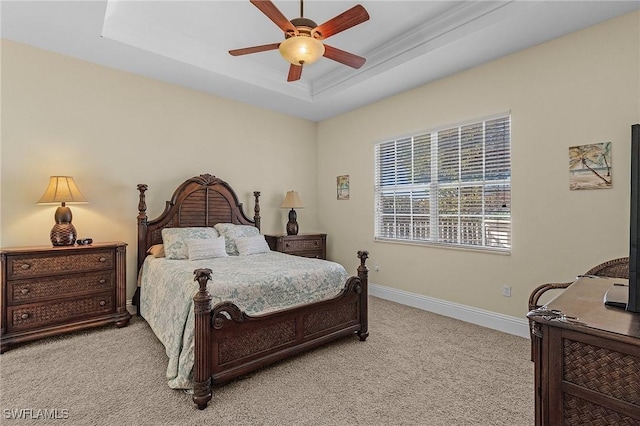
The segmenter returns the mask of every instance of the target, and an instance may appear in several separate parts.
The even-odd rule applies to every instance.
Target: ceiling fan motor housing
[[[318,26],[314,21],[307,18],[301,18],[295,18],[290,21],[292,25],[296,27],[297,34],[292,31],[285,31],[285,38],[289,38],[293,36],[300,35],[318,38],[320,37],[320,34],[312,31]]]

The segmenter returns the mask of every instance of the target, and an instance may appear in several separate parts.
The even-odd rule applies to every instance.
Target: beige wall
[[[362,248],[370,251],[369,267],[379,262],[380,272],[371,271],[370,280],[374,283],[521,318],[526,313],[528,296],[534,287],[548,281],[569,281],[576,275],[605,260],[628,255],[630,125],[640,121],[640,13],[633,13],[466,71],[320,123],[318,133],[318,174],[320,227],[329,233],[330,255],[352,270],[356,264],[355,251]],[[506,111],[512,113],[512,193],[513,245],[511,256],[430,247],[374,242],[373,147],[376,142],[414,132]],[[612,141],[613,189],[570,191],[568,187],[568,150],[569,146]],[[350,201],[336,201],[335,176],[350,174],[351,196]],[[512,298],[501,297],[502,284],[512,285]]]
[[[134,290],[137,199],[136,183],[148,183],[149,217],[159,214],[174,188],[186,178],[206,171],[225,179],[235,188],[251,216],[253,190],[262,190],[263,231],[283,232],[287,213],[278,207],[288,189],[298,189],[308,208],[298,211],[298,219],[304,230],[328,232],[329,256],[355,272],[357,249],[370,250],[370,267],[379,262],[380,270],[369,275],[373,283],[522,318],[530,290],[544,281],[564,281],[602,261],[627,254],[630,125],[640,121],[640,13],[634,13],[487,64],[317,124],[2,40],[1,247],[47,244],[55,207],[35,205],[52,174],[71,174],[91,204],[71,206],[79,235],[101,240],[128,241],[128,298]],[[512,112],[512,167],[513,250],[510,256],[419,246],[373,242],[373,145],[386,138],[506,111]],[[568,146],[612,141],[613,189],[574,192],[568,189]],[[336,201],[335,179],[342,174],[350,174],[351,200]],[[501,297],[502,284],[512,285],[512,298]]]
[[[244,205],[248,216],[253,217],[253,190],[260,190],[264,232],[284,232],[288,212],[279,208],[287,190],[297,189],[308,208],[298,211],[298,220],[306,231],[317,230],[316,185],[316,123],[280,114],[107,68],[2,39],[1,221],[0,246],[50,245],[49,238],[55,207],[35,204],[44,192],[50,175],[71,175],[90,203],[85,205],[70,205],[79,236],[101,241],[121,240],[128,243],[128,298],[135,289],[137,190],[137,183],[148,183],[147,201],[149,218],[157,217],[179,183],[190,177],[203,173],[211,173],[231,183]]]

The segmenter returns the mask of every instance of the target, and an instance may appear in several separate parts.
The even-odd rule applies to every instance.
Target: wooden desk
[[[535,411],[536,425],[586,425],[591,424],[640,425],[640,315],[604,305],[603,301],[605,293],[615,283],[628,283],[625,279],[584,277],[578,279],[561,294],[542,308],[530,312],[528,316],[532,321],[533,338],[532,343],[535,366]]]

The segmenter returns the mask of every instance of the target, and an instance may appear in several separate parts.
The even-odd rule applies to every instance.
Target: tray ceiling
[[[289,67],[277,50],[235,57],[228,54],[228,50],[283,41],[283,34],[279,28],[247,0],[221,1],[3,1],[0,8],[2,37],[92,62],[315,121],[319,121],[392,95],[640,8],[639,1],[362,1],[370,16],[370,20],[329,38],[325,43],[367,58],[366,65],[356,70],[325,58],[304,68],[301,80],[291,83],[285,81]],[[304,16],[321,24],[358,3],[354,1],[310,1],[304,1]],[[289,20],[300,16],[299,1],[275,0],[274,4]]]

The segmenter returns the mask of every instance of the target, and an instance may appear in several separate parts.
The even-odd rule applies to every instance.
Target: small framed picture
[[[575,146],[569,148],[569,162],[570,190],[596,189],[605,188],[611,188],[612,184],[611,149],[611,142],[603,142],[594,144]]]
[[[341,176],[337,176],[337,200],[349,200],[350,189],[349,186],[349,175],[343,175]]]

